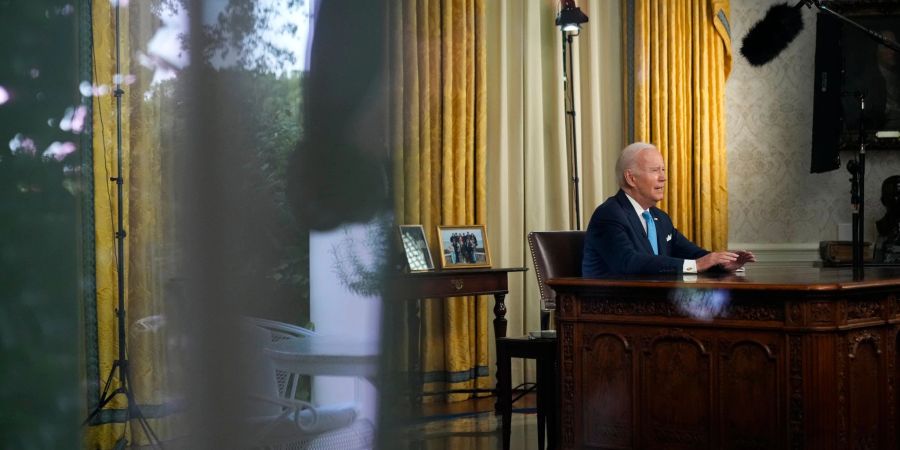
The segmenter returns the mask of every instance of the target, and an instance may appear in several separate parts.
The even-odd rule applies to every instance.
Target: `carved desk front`
[[[835,449],[897,449],[897,346],[900,327],[900,269],[868,268],[865,279],[854,281],[850,269],[769,267],[756,266],[741,275],[657,278],[639,277],[600,280],[556,279],[547,281],[558,293],[558,340],[560,356],[560,448]]]

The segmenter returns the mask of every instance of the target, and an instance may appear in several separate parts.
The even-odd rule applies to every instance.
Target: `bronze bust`
[[[886,208],[886,213],[882,218],[876,221],[878,235],[875,258],[876,262],[891,263],[900,263],[900,175],[893,175],[885,179],[882,185],[881,202]]]

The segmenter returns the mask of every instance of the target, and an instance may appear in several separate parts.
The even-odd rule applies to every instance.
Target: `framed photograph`
[[[400,225],[399,229],[401,241],[408,264],[409,270],[412,272],[426,271],[434,269],[434,265],[424,230],[423,225]]]
[[[491,261],[485,225],[469,225],[465,226],[437,226],[441,247],[441,266],[445,269],[453,269],[487,267],[491,267]]]

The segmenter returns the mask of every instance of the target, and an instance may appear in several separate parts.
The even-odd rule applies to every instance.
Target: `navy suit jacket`
[[[709,253],[692,242],[675,229],[669,216],[658,208],[651,207],[650,211],[656,226],[659,255],[654,255],[642,223],[643,219],[638,216],[623,190],[619,190],[615,196],[609,198],[594,210],[586,232],[582,270],[582,277],[595,278],[613,275],[634,274],[677,274],[683,272],[684,259],[697,259]]]

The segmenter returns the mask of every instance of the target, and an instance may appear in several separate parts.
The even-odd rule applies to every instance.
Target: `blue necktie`
[[[654,255],[658,255],[658,249],[657,236],[655,224],[653,219],[649,212],[650,211],[643,211],[642,216],[647,224],[647,236],[652,248]]]

